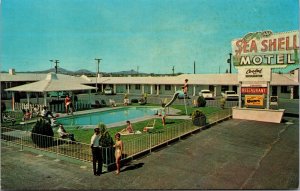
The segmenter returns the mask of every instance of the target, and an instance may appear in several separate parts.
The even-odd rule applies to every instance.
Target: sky
[[[11,68],[15,68],[16,72],[45,70],[55,66],[50,60],[59,60],[59,67],[70,70],[86,69],[97,72],[97,63],[95,58],[101,58],[100,67],[100,72],[112,72],[134,70],[141,72],[162,74],[171,73],[174,65],[175,72],[194,73],[194,61],[196,65],[196,73],[200,74],[225,72],[229,67],[227,60],[231,51],[231,40],[242,37],[250,32],[270,30],[274,33],[295,30],[299,30],[299,0],[294,0],[1,0],[0,28],[1,32],[0,39],[1,48],[0,53],[0,70],[7,71]]]

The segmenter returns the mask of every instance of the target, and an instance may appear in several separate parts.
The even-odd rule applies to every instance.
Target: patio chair
[[[12,123],[10,124],[14,125],[16,121],[16,119],[12,117],[7,114],[3,114],[3,122],[6,123]]]
[[[108,105],[106,104],[105,100],[101,100],[101,104],[100,102],[101,106],[103,106],[104,107]]]
[[[143,131],[146,132],[147,132],[151,129],[154,129],[155,127],[155,125],[156,119],[152,120],[154,121],[147,122],[149,123],[144,127]]]

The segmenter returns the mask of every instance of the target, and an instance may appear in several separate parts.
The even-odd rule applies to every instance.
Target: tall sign
[[[247,94],[247,98],[249,105],[262,105],[252,103],[260,103],[261,97],[258,95],[267,94],[267,109],[269,109],[269,88],[272,75],[272,68],[284,68],[288,65],[293,64],[299,64],[299,31],[293,31],[277,33],[273,33],[272,31],[264,31],[260,32],[251,32],[240,38],[232,40],[232,49],[233,57],[232,55],[233,65],[238,69],[238,79],[240,83],[240,94],[239,107],[241,107],[241,94]],[[253,93],[253,96],[249,95]],[[260,88],[265,87],[267,88]]]
[[[294,31],[278,33],[274,33],[271,31],[264,31],[262,32],[253,32],[249,33],[242,38],[233,40],[232,42],[233,62],[234,66],[256,66],[267,65],[272,67],[275,66],[285,65],[292,64],[299,64],[298,52],[299,54],[299,31]]]

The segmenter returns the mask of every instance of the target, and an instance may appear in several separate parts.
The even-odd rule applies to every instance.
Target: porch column
[[[15,94],[16,93],[12,92],[12,110],[15,111]]]
[[[89,108],[91,108],[91,90],[88,90],[88,94],[89,102]]]
[[[26,109],[29,109],[30,100],[30,96],[29,92],[26,92],[27,102],[27,106],[28,108]]]
[[[290,99],[294,99],[294,95],[293,97],[294,93],[294,87],[292,85],[291,88]]]
[[[150,88],[150,93],[152,96],[153,92],[153,85],[151,83]]]
[[[127,93],[130,94],[130,86],[131,85],[127,84]]]
[[[39,101],[38,92],[36,92],[36,96],[37,100],[36,103],[39,104]]]
[[[214,97],[218,96],[217,95],[217,86],[214,86]]]
[[[158,96],[159,94],[159,85],[156,85],[156,88],[157,92],[156,92]]]
[[[47,106],[47,92],[43,92],[44,98],[44,106]]]
[[[196,94],[196,86],[194,84],[193,89],[193,96],[197,95]]]
[[[116,93],[116,84],[113,84],[113,93]]]
[[[145,92],[145,87],[143,83],[142,85],[142,94],[146,93]]]
[[[104,90],[104,86],[105,85],[101,84],[101,92],[105,91]]]
[[[177,89],[177,86],[175,84],[174,86],[174,90],[176,93]]]

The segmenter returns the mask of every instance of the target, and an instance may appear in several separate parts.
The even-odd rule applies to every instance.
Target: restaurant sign
[[[267,94],[267,87],[241,87],[241,93],[244,94]]]
[[[248,106],[263,106],[264,102],[263,103],[264,97],[263,95],[245,95],[245,105]]]
[[[298,58],[299,50],[299,31],[293,31],[278,33],[274,33],[271,31],[263,31],[259,32],[251,32],[247,34],[242,38],[236,39],[232,41],[232,46],[233,62],[234,66],[259,66],[263,65],[274,66],[280,66],[284,67],[289,64],[299,64],[299,56]]]

